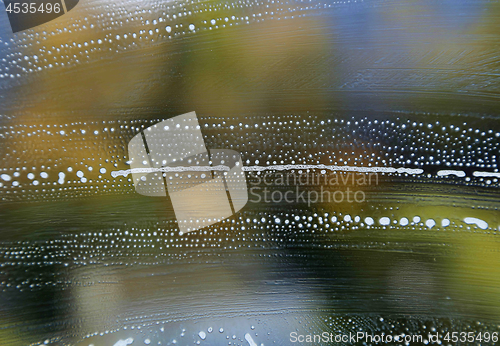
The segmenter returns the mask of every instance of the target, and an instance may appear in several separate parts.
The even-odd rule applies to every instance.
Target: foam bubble
[[[389,225],[390,223],[390,218],[388,217],[383,217],[379,219],[379,223],[382,225]]]
[[[468,224],[476,224],[479,228],[484,230],[488,228],[488,223],[487,223],[483,220],[477,218],[471,217],[466,217],[465,219],[464,217],[464,222]]]

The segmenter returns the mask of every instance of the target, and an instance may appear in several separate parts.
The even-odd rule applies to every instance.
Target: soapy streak
[[[172,167],[150,168],[135,168],[126,170],[112,171],[111,173],[112,177],[124,176],[125,177],[132,173],[144,173],[167,172],[183,172],[190,171],[188,172],[197,171],[228,171],[231,169],[227,166],[223,165],[216,166],[184,166]]]
[[[459,170],[441,170],[437,172],[438,177],[439,176],[443,176],[454,175],[458,177],[465,177],[466,175],[467,174],[463,171]]]
[[[500,178],[500,173],[496,172],[489,172],[475,171],[477,172],[473,172],[473,176],[478,177],[491,177]]]
[[[246,166],[242,167],[242,170],[247,172],[251,171],[256,172],[269,170],[282,171],[286,170],[315,169],[319,169],[333,171],[351,171],[363,173],[393,173],[420,174],[424,173],[423,169],[397,168],[389,167],[365,167],[347,166],[325,165],[322,164],[318,165],[282,165],[260,166]],[[152,168],[135,168],[126,170],[112,171],[111,174],[114,179],[119,176],[123,176],[125,177],[132,173],[145,173],[164,172],[209,171],[229,171],[230,167],[223,165],[216,166],[187,166]]]

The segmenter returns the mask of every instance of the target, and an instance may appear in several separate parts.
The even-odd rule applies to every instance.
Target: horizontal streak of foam
[[[423,174],[423,169],[398,168],[388,167],[368,167],[348,166],[326,165],[321,164],[319,165],[282,165],[260,166],[249,166],[243,167],[243,171],[257,171],[274,170],[281,171],[285,170],[308,169],[319,169],[333,171],[345,171],[365,173],[395,173],[418,174]]]
[[[125,177],[132,173],[144,173],[149,174],[147,173],[164,172],[185,172],[190,171],[188,172],[199,171],[228,171],[231,169],[227,166],[223,165],[216,166],[185,166],[171,167],[149,168],[135,168],[126,170],[112,171],[111,173],[112,177],[124,176]]]
[[[496,172],[488,172],[480,171],[476,171],[472,174],[476,177],[491,177],[500,178],[500,173]]]
[[[466,175],[467,174],[463,171],[459,170],[441,170],[437,172],[438,177],[439,176],[443,176],[454,175],[458,177],[465,177]]]
[[[242,167],[242,171],[253,172],[257,172],[269,170],[279,171],[290,170],[317,169],[333,171],[344,171],[364,173],[395,173],[418,174],[423,174],[423,169],[398,168],[388,167],[366,167],[348,166],[326,165],[321,164],[319,165],[281,165],[259,166],[246,166]],[[147,168],[136,168],[111,172],[112,177],[124,176],[125,177],[132,173],[142,173],[167,172],[205,171],[229,171],[230,167],[223,165],[216,166],[191,166],[187,167],[183,166],[175,167]]]

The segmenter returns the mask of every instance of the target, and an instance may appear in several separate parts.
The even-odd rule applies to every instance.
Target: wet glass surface
[[[439,333],[440,344],[493,345],[500,330],[500,216],[498,156],[500,136],[499,1],[371,1],[322,2],[314,1],[81,1],[69,12],[45,24],[13,34],[6,13],[0,14],[0,345],[198,345],[385,344],[377,341],[334,340],[335,336],[361,332],[371,335],[399,335],[424,337],[405,344],[438,344],[428,337]],[[239,152],[248,190],[248,202],[239,210],[231,199],[232,215],[181,235],[173,196],[141,196],[130,174],[117,174],[131,168],[130,141],[156,124],[195,110],[205,148]],[[197,192],[190,201],[208,215],[219,213],[221,202]],[[332,333],[334,339],[300,343],[297,336],[319,335]],[[474,340],[459,340],[462,332],[474,334]],[[446,339],[453,331],[459,333],[458,340]],[[224,187],[231,189],[231,179],[224,179]],[[158,151],[146,147],[149,157]]]

